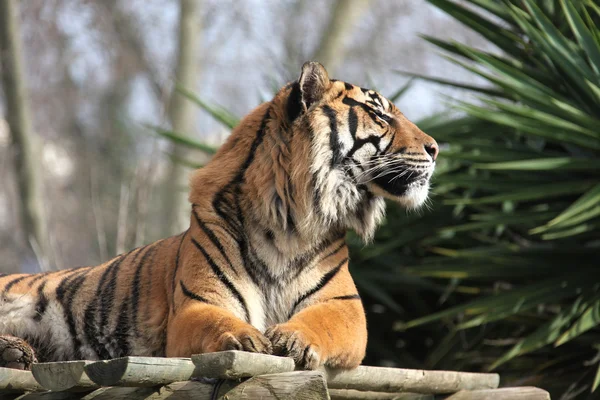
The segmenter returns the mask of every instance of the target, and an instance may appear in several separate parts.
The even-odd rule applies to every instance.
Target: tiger
[[[357,367],[366,355],[367,325],[362,302],[349,271],[349,252],[345,237],[350,229],[368,244],[385,216],[386,198],[409,210],[422,206],[426,200],[439,149],[437,143],[403,115],[394,104],[377,92],[331,78],[319,62],[304,63],[299,78],[280,89],[271,101],[261,104],[242,119],[207,165],[193,172],[190,179],[190,227],[180,234],[132,250],[98,266],[90,266],[33,274],[16,274],[0,277],[0,354],[10,355],[1,360],[2,366],[29,369],[32,362],[109,359],[128,356],[185,357],[202,353],[235,350],[292,357],[298,369],[313,369],[323,366],[345,369]]]

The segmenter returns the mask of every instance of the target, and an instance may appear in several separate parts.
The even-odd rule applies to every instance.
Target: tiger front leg
[[[322,365],[326,365],[333,368],[352,369],[359,365],[365,356],[367,337],[366,321],[364,311],[358,295],[340,296],[309,306],[294,316],[287,322],[270,327],[265,334],[272,341],[274,354],[292,357],[299,368],[308,369],[315,369]]]
[[[176,313],[169,322],[167,330],[167,340],[166,353],[167,357],[189,357],[194,354],[231,350],[240,350],[259,353],[272,354],[272,343],[259,331],[251,325],[243,321],[227,310],[217,306],[199,303],[187,306]]]

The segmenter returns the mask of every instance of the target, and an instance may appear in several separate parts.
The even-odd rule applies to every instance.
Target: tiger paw
[[[322,352],[317,339],[314,334],[306,329],[289,324],[281,324],[270,327],[264,334],[270,340],[273,345],[273,354],[281,356],[285,356],[293,358],[298,368],[312,370],[316,369],[324,363]]]
[[[271,341],[264,336],[261,332],[249,326],[248,328],[239,330],[238,332],[226,332],[221,335],[217,341],[218,351],[233,350],[239,350],[257,353],[272,354],[272,346]]]
[[[31,369],[31,364],[37,362],[33,348],[25,341],[17,337],[9,335],[2,335],[0,338],[0,367],[12,368],[13,369],[27,370]]]

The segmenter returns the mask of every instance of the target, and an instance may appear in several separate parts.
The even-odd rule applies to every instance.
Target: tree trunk
[[[199,48],[201,40],[200,0],[180,0],[180,17],[178,43],[178,54],[175,78],[175,84],[189,89],[194,90],[199,72]],[[172,162],[164,191],[163,211],[164,219],[164,225],[170,233],[174,233],[182,229],[187,221],[187,217],[183,220],[183,208],[188,205],[186,188],[188,187],[189,169],[176,162]],[[177,92],[174,86],[169,105],[169,118],[174,131],[183,135],[192,135],[195,127],[196,108],[194,104]],[[185,158],[186,150],[175,145],[173,151],[174,158]]]
[[[5,96],[7,121],[10,129],[12,154],[14,158],[14,166],[18,182],[17,193],[20,209],[19,219],[26,238],[27,246],[32,250],[36,250],[37,255],[43,259],[48,256],[46,221],[43,208],[42,169],[40,165],[40,151],[37,138],[33,133],[22,61],[22,55],[17,4],[16,0],[1,0],[0,5],[0,64],[2,72],[2,80]]]
[[[334,74],[345,58],[346,50],[344,41],[354,28],[356,22],[368,5],[370,0],[336,0],[330,19],[325,29],[318,48],[312,59],[323,64],[330,74]]]

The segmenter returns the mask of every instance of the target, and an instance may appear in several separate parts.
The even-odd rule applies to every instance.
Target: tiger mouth
[[[406,170],[399,173],[397,172],[392,172],[380,175],[373,179],[373,183],[375,184],[388,193],[393,196],[402,196],[406,194],[410,188],[421,186],[424,186],[428,183],[430,175],[426,172],[411,170]]]

